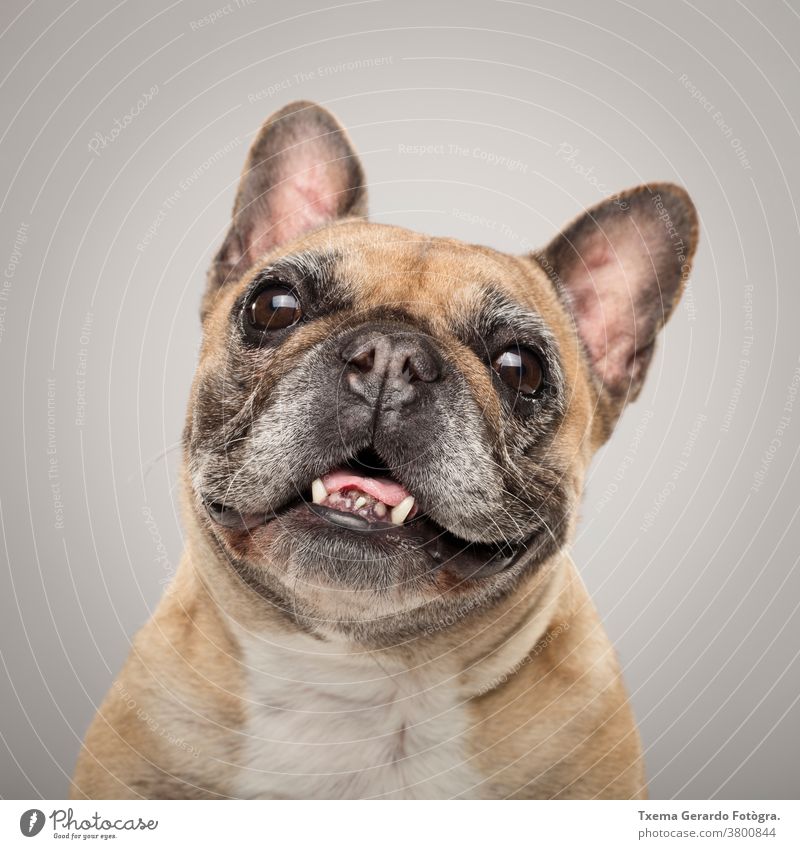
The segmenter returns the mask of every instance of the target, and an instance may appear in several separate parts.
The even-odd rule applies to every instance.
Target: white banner
[[[114,841],[113,845],[160,847],[223,845],[225,849],[242,846],[354,847],[390,849],[426,849],[431,846],[490,849],[525,846],[542,847],[548,843],[569,847],[687,846],[720,847],[800,847],[797,801],[504,802],[284,801],[140,801],[76,802],[0,801],[0,846],[36,846],[31,841]]]

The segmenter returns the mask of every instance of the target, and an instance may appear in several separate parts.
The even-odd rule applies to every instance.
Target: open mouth
[[[364,541],[398,542],[425,552],[438,567],[448,566],[471,577],[481,577],[507,569],[526,551],[530,540],[523,542],[476,543],[461,539],[431,519],[419,506],[414,495],[398,480],[376,452],[368,448],[314,480],[305,492],[273,513],[265,514],[243,514],[236,510],[216,503],[206,502],[206,508],[215,523],[234,530],[250,530],[279,518],[291,516],[296,520],[304,518],[313,525],[331,531],[358,533]]]
[[[312,482],[309,509],[349,528],[378,529],[402,526],[419,512],[415,498],[405,486],[394,478],[377,453],[371,449],[366,449],[350,460],[346,466],[335,468]]]

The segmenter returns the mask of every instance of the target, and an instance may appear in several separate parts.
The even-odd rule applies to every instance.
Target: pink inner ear
[[[268,192],[269,222],[265,230],[252,236],[251,249],[253,259],[266,252],[276,245],[285,243],[337,217],[342,192],[346,190],[340,171],[324,161],[324,156],[330,156],[330,152],[317,150],[313,144],[307,142],[301,152],[293,154],[287,164],[292,170],[281,175],[282,179]]]
[[[656,335],[672,311],[691,262],[697,231],[697,216],[691,201],[683,190],[670,184],[650,184],[631,190],[601,203],[578,218],[553,240],[544,253],[544,271],[555,271],[560,290],[568,300],[578,333],[582,340],[593,372],[602,382],[607,393],[617,399],[628,399],[638,394],[651,356]]]
[[[653,264],[645,243],[634,227],[628,226],[624,235],[614,234],[614,245],[609,240],[609,235],[599,230],[586,244],[570,275],[569,289],[579,332],[589,353],[594,369],[604,382],[617,385],[629,379],[637,347],[646,341],[639,337],[643,328],[639,327],[636,306],[646,282],[653,277]]]

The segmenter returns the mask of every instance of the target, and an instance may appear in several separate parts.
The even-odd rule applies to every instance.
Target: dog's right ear
[[[288,105],[268,118],[251,146],[239,184],[230,228],[209,270],[207,289],[203,304],[203,316],[221,287],[237,279],[264,253],[313,229],[341,217],[366,215],[367,196],[363,171],[358,157],[344,129],[330,112],[311,102],[298,101]]]

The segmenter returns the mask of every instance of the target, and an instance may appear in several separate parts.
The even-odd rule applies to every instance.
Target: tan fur
[[[73,777],[73,798],[368,797],[391,798],[643,798],[647,793],[639,737],[612,647],[565,547],[572,536],[586,468],[626,405],[640,390],[658,332],[676,303],[690,268],[697,237],[697,214],[684,190],[666,183],[639,187],[598,205],[571,224],[537,256],[511,256],[483,247],[366,222],[364,173],[347,134],[332,115],[313,103],[288,104],[265,122],[248,155],[228,232],[210,270],[202,308],[204,338],[189,405],[182,486],[186,547],[179,571],[91,724]],[[527,550],[485,574],[458,568],[471,558],[458,547],[454,566],[408,547],[415,530],[392,541],[391,557],[362,559],[353,548],[305,547],[304,526],[264,520],[264,510],[278,509],[302,475],[286,472],[299,448],[306,452],[304,470],[330,462],[331,429],[305,433],[321,425],[338,425],[338,369],[349,368],[353,327],[394,338],[367,316],[389,316],[389,327],[409,329],[418,355],[429,344],[441,361],[427,378],[438,387],[396,416],[390,450],[414,444],[414,462],[407,465],[421,491],[433,481],[448,511],[432,532],[471,543],[526,540]],[[489,358],[466,331],[482,306],[507,323],[510,302],[557,353],[550,405],[530,396],[528,413],[510,412]],[[334,264],[339,305],[266,340],[267,331],[247,348],[246,298],[281,271],[280,260],[292,256],[294,263]],[[350,430],[343,462],[369,438],[380,448],[387,403],[373,398],[367,406],[349,394]],[[253,445],[249,425],[270,429],[256,453],[234,468],[248,471],[233,523],[222,521],[233,481],[229,453]],[[545,431],[537,414],[558,408]],[[391,570],[397,563],[418,569],[411,577]],[[322,364],[322,375],[308,371],[308,362]],[[237,523],[248,511],[257,521]],[[447,441],[430,443],[446,429]],[[429,520],[441,505],[430,502]]]
[[[639,741],[614,654],[576,572],[568,558],[560,556],[527,580],[505,603],[401,648],[372,652],[378,660],[429,665],[430,670],[461,670],[452,684],[468,711],[469,729],[463,741],[464,754],[481,778],[475,794],[486,797],[642,797],[645,791]],[[72,797],[208,797],[233,795],[240,745],[237,735],[247,695],[241,652],[232,623],[254,633],[278,632],[287,627],[271,606],[240,581],[199,532],[191,494],[186,490],[188,547],[176,578],[151,621],[137,635],[131,655],[89,729],[75,774]],[[431,239],[396,228],[348,221],[312,234],[285,250],[314,248],[332,242],[345,257],[348,280],[358,288],[365,302],[387,304],[398,291],[405,307],[433,321],[441,312],[468,306],[472,283],[501,281],[520,302],[535,305],[559,339],[572,396],[557,448],[573,457],[577,486],[596,446],[587,440],[595,397],[569,321],[541,270],[531,262],[445,239]],[[219,298],[207,323],[201,370],[225,355],[220,327],[241,287],[233,286]],[[475,395],[491,398],[485,371],[465,368]],[[425,274],[421,277],[415,264],[422,249],[426,252]],[[308,332],[325,333],[324,323]],[[297,346],[309,343],[298,333]],[[499,415],[489,404],[489,419]]]

